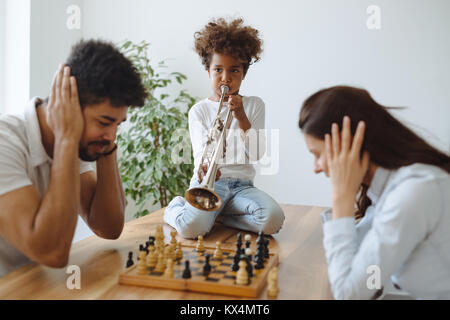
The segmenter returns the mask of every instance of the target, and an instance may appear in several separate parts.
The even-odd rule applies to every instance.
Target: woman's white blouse
[[[367,209],[365,217],[356,224],[354,218],[348,217],[332,220],[330,211],[322,213],[325,252],[328,265],[328,273],[332,291],[335,299],[367,299],[376,298],[380,283],[384,287],[389,280],[415,298],[422,299],[450,299],[450,175],[438,167],[418,163],[395,170],[377,169],[367,193],[373,204]]]

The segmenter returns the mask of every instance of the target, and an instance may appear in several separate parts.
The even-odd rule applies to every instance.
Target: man
[[[33,98],[23,115],[0,115],[0,277],[31,260],[52,267],[64,267],[68,262],[69,253],[79,214],[96,235],[108,239],[117,239],[121,234],[124,223],[125,200],[116,159],[116,134],[119,124],[126,120],[128,106],[143,106],[146,96],[139,74],[130,61],[112,45],[102,41],[81,41],[73,47],[66,64],[62,64],[56,72],[48,99]],[[96,163],[96,175],[87,161]]]

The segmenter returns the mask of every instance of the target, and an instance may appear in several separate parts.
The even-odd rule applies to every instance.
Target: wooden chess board
[[[213,258],[214,248],[209,248],[205,247],[205,251],[201,253],[197,252],[194,247],[183,246],[183,260],[174,262],[174,278],[163,276],[163,272],[155,272],[148,267],[148,275],[137,275],[137,263],[125,270],[119,277],[119,284],[159,288],[228,295],[254,298],[259,296],[267,282],[267,277],[269,270],[273,267],[278,265],[278,254],[273,254],[269,253],[269,258],[265,259],[264,268],[259,270],[253,269],[253,276],[249,280],[249,284],[245,285],[236,285],[235,280],[236,272],[231,272],[231,265],[233,261],[234,250],[222,249],[223,259],[217,260]],[[204,254],[210,254],[210,259],[211,271],[208,276],[204,276],[202,271],[205,259]],[[182,275],[185,265],[184,260],[190,260],[191,278],[183,280]]]

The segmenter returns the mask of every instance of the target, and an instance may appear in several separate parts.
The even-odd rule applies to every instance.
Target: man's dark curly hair
[[[128,59],[111,43],[98,40],[82,40],[73,46],[70,55],[65,64],[71,68],[71,74],[76,78],[79,95],[80,105],[83,107],[88,104],[93,104],[100,103],[108,99],[113,107],[119,107],[128,106],[135,107],[144,105],[147,94],[146,90],[142,84],[140,74],[129,59]]]
[[[241,18],[235,19],[228,23],[224,18],[218,18],[211,21],[201,30],[194,34],[195,44],[195,50],[201,58],[203,64],[208,71],[213,53],[227,54],[239,60],[243,61],[244,75],[247,73],[249,66],[255,62],[259,61],[262,50],[262,41],[259,37],[259,31],[249,26],[244,26]]]

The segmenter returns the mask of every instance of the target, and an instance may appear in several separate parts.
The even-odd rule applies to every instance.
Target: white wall
[[[30,23],[31,27],[30,44],[30,97],[38,96],[45,97],[49,94],[53,77],[57,68],[60,63],[64,63],[70,52],[71,47],[82,37],[82,29],[68,29],[67,22],[71,15],[67,13],[67,8],[71,5],[76,5],[82,10],[82,0],[40,0],[38,1],[31,1],[31,16]],[[93,234],[83,220],[79,217],[73,241],[75,242]]]
[[[30,53],[30,97],[38,96],[45,97],[49,95],[52,80],[55,72],[60,63],[64,63],[70,52],[72,45],[82,38],[82,33],[81,29],[68,29],[66,22],[70,15],[65,12],[70,5],[77,5],[81,10],[82,6],[82,0],[40,0],[36,1],[31,1],[31,20]]]
[[[4,80],[5,75],[4,62],[5,38],[5,28],[6,20],[5,22],[6,16],[5,17],[6,5],[6,1],[0,1],[0,114],[4,112]]]
[[[5,18],[4,23],[4,53],[3,68],[4,72],[3,77],[3,99],[1,102],[3,105],[2,111],[6,113],[20,113],[28,101],[29,93],[29,83],[30,71],[29,67],[30,55],[30,0],[6,0],[3,5]]]
[[[277,175],[257,176],[255,183],[281,203],[322,205],[330,205],[330,186],[325,177],[313,175],[313,158],[307,151],[297,125],[300,107],[305,98],[319,89],[336,84],[346,84],[367,88],[379,103],[391,106],[408,106],[409,110],[401,112],[400,117],[411,124],[432,143],[448,152],[450,148],[450,127],[447,122],[450,117],[450,81],[448,75],[450,71],[450,44],[448,40],[450,27],[450,1],[442,0],[425,1],[419,0],[380,0],[376,1],[352,0],[289,1],[247,0],[212,1],[208,0],[185,1],[177,0],[155,1],[141,0],[90,0],[83,3],[83,36],[109,39],[117,42],[126,39],[137,41],[145,40],[151,42],[151,55],[156,62],[166,58],[172,71],[180,71],[189,77],[185,86],[194,96],[205,97],[211,93],[207,75],[193,49],[193,34],[214,16],[242,16],[247,23],[258,28],[262,34],[265,50],[261,61],[251,67],[241,90],[243,94],[261,96],[266,103],[266,128],[280,129],[280,167]],[[381,10],[381,30],[369,30],[365,24],[369,16],[366,12],[367,6],[377,4]]]

